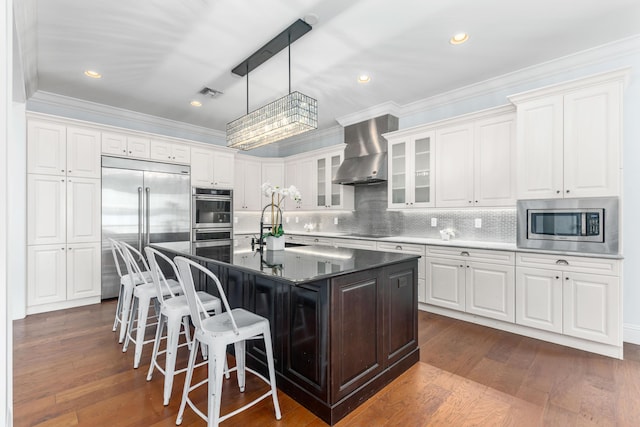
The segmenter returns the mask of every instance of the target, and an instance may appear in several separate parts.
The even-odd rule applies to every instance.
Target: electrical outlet
[[[286,223],[288,224],[290,220],[290,218],[288,217],[286,217],[285,220]]]
[[[482,219],[480,218],[476,218],[474,222],[475,228],[481,228],[482,226]]]
[[[437,225],[437,218],[431,218],[431,227],[436,227]]]
[[[237,224],[238,222],[238,217],[234,217],[234,224]]]
[[[338,219],[336,216],[333,221],[334,223],[334,225],[338,225]]]
[[[299,218],[297,217],[295,217],[295,222],[296,224],[299,223]]]

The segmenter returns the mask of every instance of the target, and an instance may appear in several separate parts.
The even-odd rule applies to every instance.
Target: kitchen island
[[[189,242],[153,243],[152,246],[170,256],[181,255],[195,260],[206,266],[221,280],[231,307],[244,307],[270,320],[278,387],[329,424],[333,425],[419,360],[417,333],[417,255],[316,246],[302,246],[261,253],[247,249],[237,249],[231,253],[211,252],[196,247]],[[247,365],[264,374],[267,370],[262,341],[247,342]],[[215,285],[202,275],[195,278],[197,289],[216,294]]]

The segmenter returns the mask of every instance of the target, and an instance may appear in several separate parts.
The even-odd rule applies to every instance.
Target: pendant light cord
[[[289,31],[288,36],[288,62],[289,80],[289,94],[291,94],[291,34]]]

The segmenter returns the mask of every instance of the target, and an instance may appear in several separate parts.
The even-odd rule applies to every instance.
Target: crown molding
[[[396,103],[392,101],[389,101],[366,109],[361,111],[349,114],[348,114],[335,119],[341,126],[346,127],[346,126],[364,121],[383,115],[390,114],[397,117],[401,114],[402,108]]]
[[[173,120],[115,107],[43,91],[37,91],[27,102],[27,110],[48,113],[54,108],[64,110],[65,116],[76,117],[84,117],[88,113],[96,118],[110,119],[104,124],[110,124],[109,122],[115,120],[133,121],[151,127],[156,132],[173,136],[171,131],[178,131],[199,136],[199,140],[203,142],[210,142],[221,139],[226,140],[226,133],[220,131]],[[96,120],[102,124],[106,121]],[[57,111],[55,115],[61,115]]]

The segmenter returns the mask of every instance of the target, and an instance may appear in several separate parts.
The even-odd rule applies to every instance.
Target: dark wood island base
[[[259,252],[235,252],[230,262],[219,261],[201,256],[185,247],[168,244],[152,244],[170,255],[181,255],[197,260],[216,274],[223,284],[231,306],[246,308],[270,320],[278,388],[314,413],[328,424],[333,425],[405,371],[419,360],[417,332],[417,256],[351,249],[316,247],[287,248],[280,256],[280,267],[275,268],[273,263],[264,263]],[[247,342],[247,366],[266,375],[266,359],[261,341]],[[215,294],[215,287],[202,276],[198,288]]]

